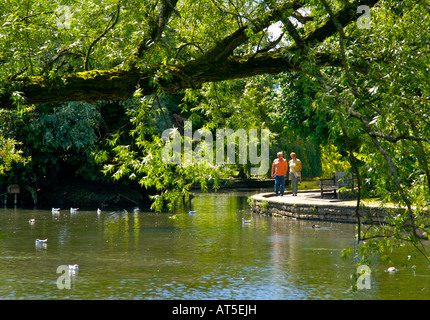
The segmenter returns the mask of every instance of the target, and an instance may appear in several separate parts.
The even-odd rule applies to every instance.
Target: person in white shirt
[[[299,179],[301,179],[301,175],[302,165],[301,160],[297,159],[296,155],[293,151],[290,155],[291,159],[292,158],[289,162],[289,169],[290,167],[289,175],[292,185],[292,194],[293,196],[297,196],[298,182]]]

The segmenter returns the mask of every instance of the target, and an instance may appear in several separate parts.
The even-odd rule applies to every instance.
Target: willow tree
[[[146,112],[149,107],[145,96],[179,91],[189,88],[198,88],[208,82],[215,82],[248,77],[261,74],[273,74],[295,70],[305,72],[300,60],[300,50],[287,34],[281,33],[273,39],[267,29],[289,16],[302,23],[303,39],[310,46],[315,47],[336,33],[335,25],[327,15],[316,7],[313,14],[308,11],[316,5],[310,1],[270,2],[242,1],[179,1],[169,0],[140,2],[120,0],[85,1],[84,5],[75,2],[25,1],[8,0],[0,5],[2,31],[0,41],[0,108],[12,108],[35,104],[71,101],[124,100],[134,98],[143,102],[138,110],[130,116],[136,129],[130,133],[135,139],[135,145],[115,146],[118,162],[106,167],[115,177],[126,176],[137,179],[147,187],[155,186],[159,192],[156,203],[161,205],[172,189],[177,190],[176,194],[187,192],[190,184],[183,182],[189,178],[196,179],[194,171],[183,172],[183,168],[165,168],[159,165],[159,153],[147,151],[159,148],[161,142],[148,124]],[[336,14],[345,25],[352,23],[360,16],[357,12],[358,1],[338,6]],[[336,53],[316,50],[314,58],[318,66],[339,65],[340,61]],[[107,153],[101,153],[96,155],[99,161],[107,161]],[[360,1],[371,7],[377,1]],[[205,178],[200,178],[200,182],[205,188]]]
[[[428,1],[360,0],[322,0],[262,1],[240,0],[225,1],[213,0],[169,0],[137,1],[113,0],[85,1],[85,6],[72,1],[61,2],[8,0],[0,4],[2,30],[0,34],[0,108],[13,108],[28,104],[48,103],[69,101],[126,100],[133,97],[144,101],[146,96],[199,88],[209,83],[268,74],[299,72],[305,75],[304,79],[313,85],[315,111],[330,113],[330,127],[333,134],[343,137],[349,148],[352,166],[357,174],[360,186],[357,213],[365,186],[387,199],[403,205],[406,209],[388,217],[394,228],[384,226],[363,230],[358,213],[358,239],[378,247],[382,240],[409,241],[425,252],[420,239],[428,237],[428,206],[430,202],[429,135],[429,54],[430,6]],[[161,139],[145,139],[152,135],[145,119],[146,102],[130,117],[135,126],[136,149],[130,146],[115,146],[118,161],[108,168],[114,175],[136,177],[146,186],[156,185],[162,199],[171,189],[186,191],[185,179],[197,172],[183,172],[184,168],[165,165],[161,167],[155,153],[142,153],[162,143]],[[280,26],[280,33],[272,37],[269,30],[274,25]]]
[[[367,243],[359,249],[363,252],[371,251],[384,252],[388,246],[409,242],[422,253],[430,262],[430,257],[427,252],[427,243],[420,240],[429,239],[430,225],[429,205],[430,201],[430,173],[429,169],[430,129],[428,118],[430,89],[428,78],[430,67],[429,53],[430,49],[430,9],[428,1],[408,1],[398,2],[382,1],[374,8],[371,23],[364,34],[350,28],[342,26],[334,11],[326,0],[320,0],[323,6],[335,24],[338,31],[337,39],[332,40],[340,55],[342,67],[339,72],[314,71],[313,75],[324,89],[334,93],[321,99],[328,99],[334,105],[337,133],[344,137],[350,153],[351,162],[358,177],[360,189],[357,203],[358,239]],[[397,203],[403,209],[394,211],[387,216],[388,224],[362,228],[359,213],[362,179],[385,201]],[[358,61],[365,60],[369,63],[365,73],[353,68]],[[353,150],[351,139],[360,140],[359,149]],[[357,160],[361,160],[365,163],[360,172],[357,165]]]

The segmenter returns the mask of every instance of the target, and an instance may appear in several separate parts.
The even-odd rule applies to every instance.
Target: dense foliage
[[[430,203],[429,132],[430,5],[428,1],[360,0],[353,1],[321,0],[271,1],[163,0],[159,1],[87,0],[84,5],[73,1],[29,1],[7,0],[0,4],[0,107],[15,110],[1,112],[2,121],[1,172],[12,169],[14,163],[32,161],[27,167],[17,166],[28,182],[34,181],[37,172],[62,162],[79,168],[81,177],[100,179],[98,172],[101,168],[114,179],[131,179],[154,191],[153,206],[157,211],[166,205],[172,205],[177,197],[188,194],[192,183],[199,182],[204,189],[212,182],[216,188],[221,177],[232,175],[249,176],[250,163],[222,166],[195,163],[187,167],[161,162],[161,150],[167,143],[160,137],[164,130],[175,127],[172,133],[183,130],[184,119],[193,121],[193,130],[204,128],[214,133],[217,128],[269,129],[271,133],[271,159],[278,150],[295,151],[304,163],[304,175],[315,177],[336,169],[336,161],[344,168],[345,155],[349,157],[351,170],[356,174],[359,182],[357,213],[362,197],[374,196],[406,208],[390,216],[392,224],[364,227],[358,215],[357,232],[361,253],[384,252],[389,245],[410,242],[426,255],[422,240],[429,237],[428,207]],[[363,4],[370,15],[363,25],[363,17],[356,9]],[[18,140],[22,143],[23,154],[16,150]],[[117,121],[108,118],[118,109]]]
[[[5,138],[2,136],[0,136],[0,142],[1,146],[0,153],[0,174],[4,174],[12,168],[13,163],[25,163],[28,159],[23,158],[22,151],[16,148],[17,144],[13,139],[9,138]]]
[[[388,226],[374,226],[364,229],[359,225],[359,240],[366,240],[366,246],[362,246],[361,250],[371,250],[384,251],[383,246],[388,243],[386,238],[398,243],[409,242],[425,253],[425,248],[419,240],[429,238],[429,223],[428,208],[430,201],[430,174],[428,166],[429,152],[429,124],[427,120],[429,109],[429,88],[428,74],[430,65],[428,53],[430,48],[428,40],[430,27],[429,8],[424,6],[424,2],[405,1],[392,7],[390,1],[382,1],[372,12],[372,29],[341,28],[339,25],[339,38],[326,43],[327,50],[335,46],[340,52],[343,67],[339,70],[322,70],[321,74],[315,74],[326,88],[336,90],[328,96],[326,91],[319,98],[323,101],[330,101],[336,122],[332,127],[349,145],[353,167],[366,187],[361,189],[362,195],[371,194],[380,196],[384,201],[401,204],[406,210],[396,212],[391,220],[395,228]],[[353,68],[354,63],[365,60],[368,66],[364,72]],[[360,169],[355,163],[361,164]],[[324,2],[327,10],[329,6]]]

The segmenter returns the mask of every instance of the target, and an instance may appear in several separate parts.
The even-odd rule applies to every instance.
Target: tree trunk
[[[164,91],[174,92],[182,89],[196,87],[204,83],[247,77],[259,74],[273,74],[285,71],[300,71],[299,67],[293,65],[275,52],[270,52],[253,57],[231,58],[215,64],[197,63],[193,61],[182,65],[168,66],[159,69],[155,68],[124,70],[113,69],[109,70],[95,70],[58,76],[52,80],[45,76],[25,77],[16,81],[19,87],[19,91],[25,98],[25,104],[53,103],[69,101],[78,101],[93,102],[97,100],[125,100],[132,97],[136,89],[140,88],[143,95],[153,94],[158,90],[157,85]],[[0,108],[11,108],[13,104],[10,95],[3,94],[0,98]],[[157,80],[157,84],[154,80],[159,73],[163,73],[163,78]],[[329,57],[325,56],[321,63],[326,62]]]

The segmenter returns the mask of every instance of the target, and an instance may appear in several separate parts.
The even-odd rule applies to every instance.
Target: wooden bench
[[[339,194],[337,190],[343,187],[350,187],[353,191],[354,187],[354,179],[352,175],[348,173],[344,172],[337,172],[333,174],[333,178],[325,179],[319,179],[321,194],[321,198],[323,198],[325,192],[329,191],[333,191],[334,193],[334,197],[338,199],[339,199]]]

